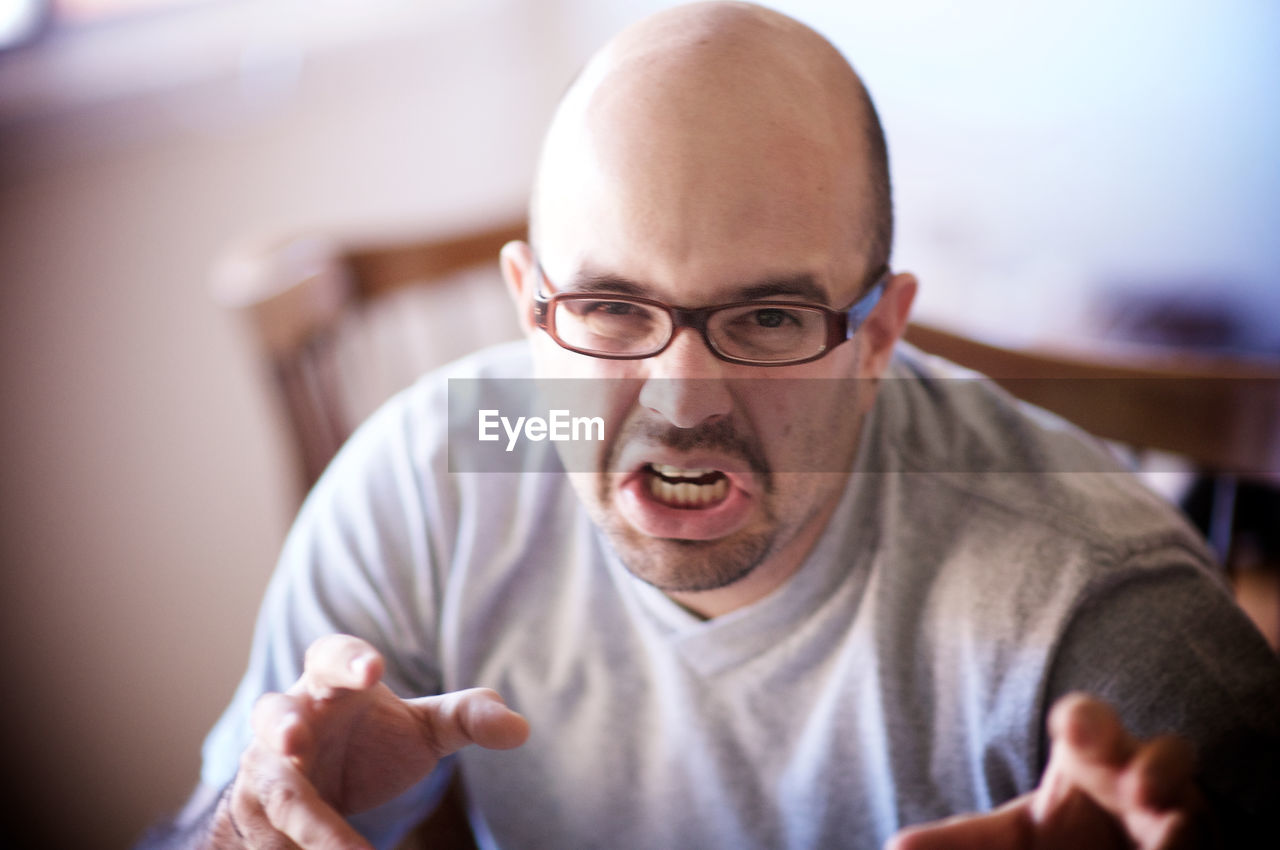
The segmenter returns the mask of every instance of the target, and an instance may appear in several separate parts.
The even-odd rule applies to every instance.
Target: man
[[[887,271],[892,228],[884,140],[870,100],[847,62],[823,38],[788,18],[748,4],[712,3],[670,9],[626,31],[594,58],[564,98],[546,139],[531,210],[531,243],[507,245],[500,261],[530,342],[467,360],[446,374],[465,381],[584,378],[608,428],[585,464],[540,443],[527,450],[521,476],[467,470],[467,451],[441,421],[457,400],[434,375],[387,405],[348,445],[303,508],[265,602],[249,670],[230,708],[206,744],[203,782],[172,838],[195,846],[332,848],[390,844],[429,809],[450,766],[462,768],[481,844],[508,847],[875,847],[892,838],[898,847],[1194,847],[1216,835],[1244,841],[1264,825],[1264,800],[1275,800],[1280,672],[1262,642],[1214,579],[1204,549],[1174,513],[1117,472],[1077,433],[1020,408],[988,386],[946,381],[947,367],[897,346],[917,285],[912,275]]]

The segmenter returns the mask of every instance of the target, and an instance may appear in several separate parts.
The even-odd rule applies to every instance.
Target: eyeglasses
[[[795,365],[819,359],[851,337],[879,302],[891,272],[886,264],[872,276],[873,284],[852,304],[841,311],[810,303],[779,300],[743,301],[697,309],[684,309],[643,297],[594,293],[557,292],[547,296],[542,292],[542,283],[551,284],[535,257],[534,264],[539,284],[533,300],[533,321],[565,349],[598,358],[622,360],[648,358],[665,351],[681,326],[699,331],[712,354],[729,363],[759,366]]]

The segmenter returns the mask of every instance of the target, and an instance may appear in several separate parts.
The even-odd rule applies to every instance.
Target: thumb
[[[990,812],[955,816],[935,822],[909,827],[901,831],[885,845],[884,850],[1020,850],[1031,845],[1034,829],[1030,812],[1030,795],[1023,795]]]
[[[435,696],[414,699],[406,701],[422,723],[428,739],[438,758],[442,758],[472,743],[491,749],[510,749],[523,745],[529,734],[529,724],[524,717],[508,708],[497,692],[487,688],[474,688]]]

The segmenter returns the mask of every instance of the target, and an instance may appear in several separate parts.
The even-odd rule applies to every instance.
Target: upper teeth
[[[655,472],[667,478],[699,478],[704,476],[713,472],[715,470],[702,468],[690,469],[686,469],[669,465],[655,463],[651,465]]]

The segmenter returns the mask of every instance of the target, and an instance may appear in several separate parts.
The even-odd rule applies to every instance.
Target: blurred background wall
[[[620,26],[665,3],[642,0],[311,0],[186,0],[167,10],[155,1],[113,19],[82,15],[0,55],[0,629],[5,674],[2,743],[11,780],[0,823],[0,843],[37,847],[122,847],[185,797],[197,775],[199,742],[229,697],[246,655],[255,608],[295,504],[287,447],[246,333],[209,298],[208,270],[229,243],[251,235],[387,223],[441,230],[520,212],[527,192],[538,138],[557,96],[588,53]],[[1221,344],[1280,352],[1280,50],[1280,6],[1260,0],[1031,4],[999,1],[775,2],[825,33],[853,59],[876,98],[889,138],[900,223],[896,262],[922,274],[924,310],[944,320],[962,315],[1006,334],[1081,332],[1109,320],[1098,305],[1145,292],[1175,290],[1231,328]]]

